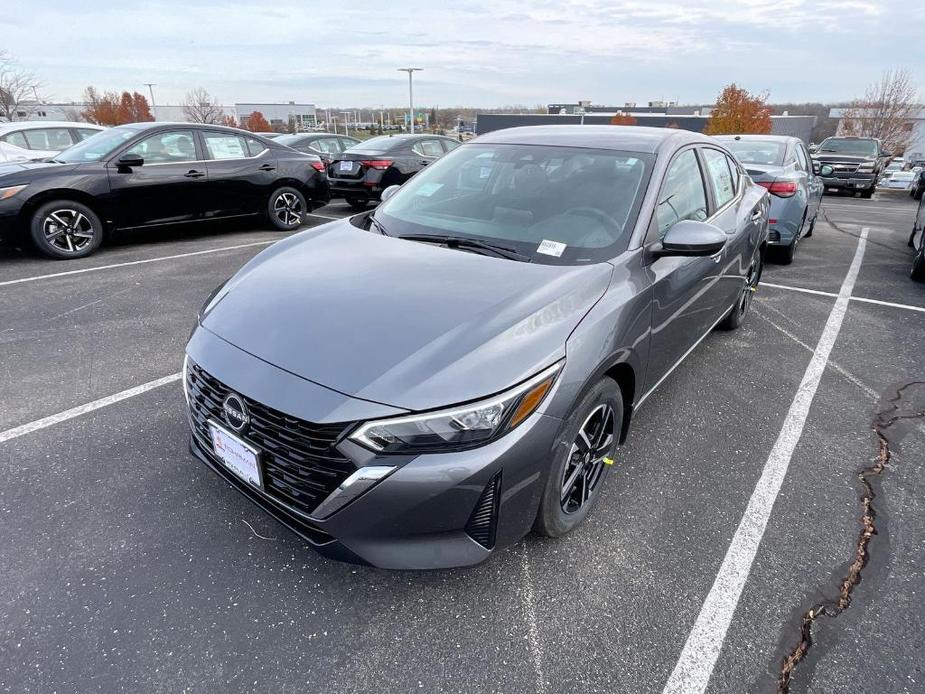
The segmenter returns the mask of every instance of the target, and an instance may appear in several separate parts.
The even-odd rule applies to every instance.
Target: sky
[[[147,90],[143,83],[154,82],[156,103],[181,104],[187,91],[202,86],[224,103],[293,101],[328,106],[396,107],[407,103],[407,76],[396,68],[410,66],[425,68],[415,75],[415,104],[427,107],[533,105],[584,100],[609,105],[665,99],[689,103],[711,103],[724,85],[733,81],[753,92],[767,92],[771,102],[847,100],[856,97],[887,68],[908,67],[915,82],[925,88],[925,2],[914,0],[437,0],[426,2],[407,0],[273,0],[267,3],[209,0],[154,0],[129,4],[110,0],[5,0],[0,17],[0,45],[44,82],[44,96],[53,101],[78,100],[87,84],[105,90]]]

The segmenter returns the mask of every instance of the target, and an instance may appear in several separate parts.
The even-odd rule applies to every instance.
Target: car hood
[[[248,353],[310,381],[354,397],[411,410],[423,410],[477,399],[507,389],[564,356],[567,337],[607,289],[612,271],[610,264],[575,267],[524,263],[364,232],[345,221],[325,225],[278,243],[252,260],[225,286],[203,320],[203,327]]]
[[[50,162],[11,162],[7,163],[0,163],[0,182],[5,184],[8,182],[30,181],[35,177],[49,173],[51,169],[56,173],[69,171],[76,167],[76,164],[62,164]]]

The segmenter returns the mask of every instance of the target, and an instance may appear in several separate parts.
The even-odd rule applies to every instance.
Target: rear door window
[[[246,158],[249,156],[247,146],[244,138],[236,135],[224,133],[213,133],[207,132],[202,134],[204,141],[208,158],[217,160],[238,159]]]
[[[30,149],[37,150],[62,150],[67,148],[74,144],[67,128],[42,128],[23,131]]]
[[[440,157],[444,152],[443,148],[438,140],[424,140],[415,144],[412,149],[418,154],[425,157]]]
[[[328,138],[319,138],[310,143],[311,148],[321,153],[333,155],[339,154],[342,150],[339,138],[332,137]]]
[[[706,166],[708,177],[711,181],[717,208],[721,208],[732,200],[735,195],[735,188],[728,160],[724,153],[714,149],[706,148],[702,150]]]
[[[248,151],[250,156],[253,157],[259,156],[269,148],[264,143],[252,137],[246,138]]]

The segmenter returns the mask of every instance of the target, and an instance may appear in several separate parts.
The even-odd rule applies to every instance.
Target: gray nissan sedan
[[[298,233],[263,251],[208,297],[186,349],[184,382],[195,456],[326,556],[388,568],[419,569],[475,564],[533,531],[559,537],[583,522],[599,498],[637,408],[715,326],[733,330],[743,322],[759,280],[768,236],[768,197],[715,139],[682,130],[612,126],[545,126],[494,131],[456,149],[401,186],[386,191],[379,209]]]

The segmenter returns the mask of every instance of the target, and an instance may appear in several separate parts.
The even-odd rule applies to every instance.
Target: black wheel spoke
[[[615,419],[613,408],[605,404],[597,407],[589,414],[580,428],[572,445],[563,472],[560,494],[560,503],[564,512],[573,513],[581,509],[593,495],[602,476],[605,463],[604,459],[613,445],[615,434]]]

